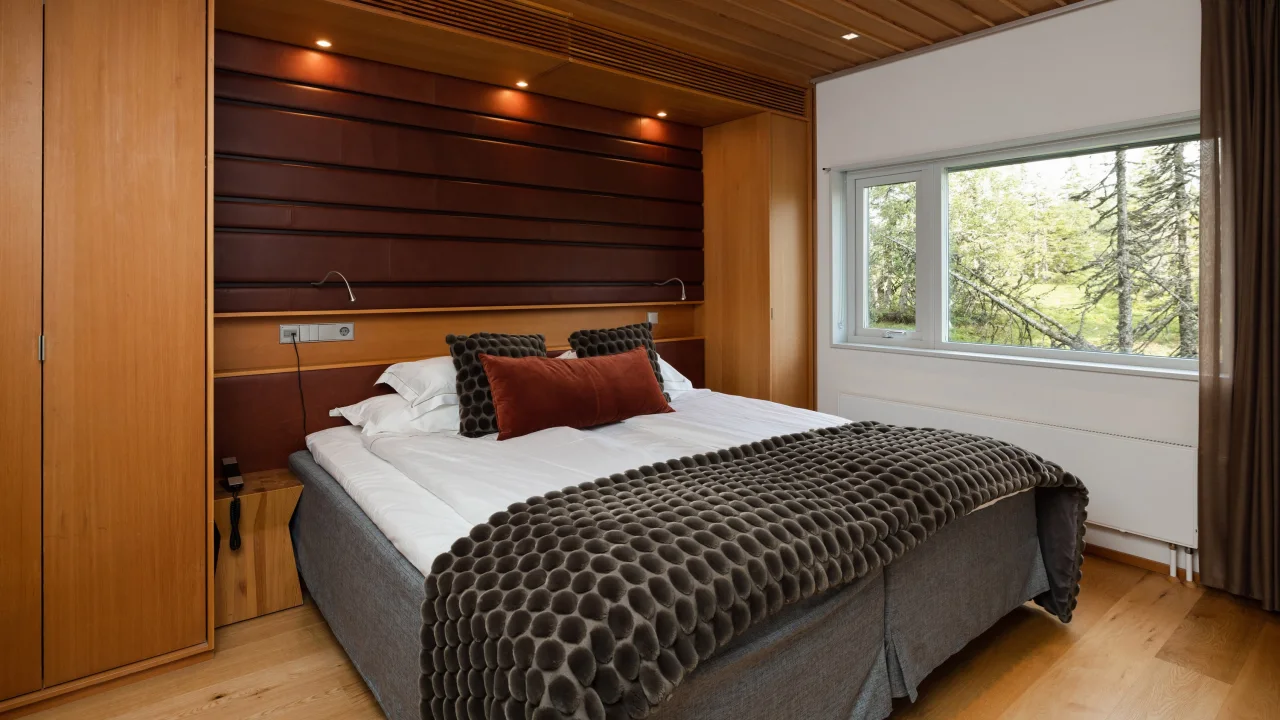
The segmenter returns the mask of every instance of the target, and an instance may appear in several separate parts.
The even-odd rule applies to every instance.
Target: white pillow
[[[577,359],[576,352],[572,350],[568,350],[556,356],[557,359]]]
[[[410,407],[408,401],[396,394],[385,394],[371,397],[358,403],[348,406],[330,410],[330,417],[343,417],[354,426],[362,428],[371,424],[382,423],[392,416],[407,411]]]
[[[413,407],[421,412],[425,412],[447,404],[458,405],[458,398],[456,394],[456,371],[450,356],[442,356],[415,361],[398,363],[388,367],[374,384],[382,383],[390,386]]]
[[[403,398],[396,394],[387,394],[372,397],[350,406],[330,410],[330,417],[343,417],[353,425],[361,428],[363,434],[370,435],[386,432],[403,433],[431,433],[457,431],[459,424],[459,406],[455,404],[443,405],[424,412],[419,412],[419,408],[414,408]]]
[[[411,408],[405,412],[387,419],[385,423],[365,427],[362,432],[368,435],[385,432],[390,433],[433,433],[458,432],[460,424],[460,406],[456,404],[445,404],[421,414],[416,414],[419,408]]]
[[[692,383],[669,363],[659,356],[659,365],[663,382],[663,388],[666,393],[674,399],[677,394],[683,393],[694,389]]]

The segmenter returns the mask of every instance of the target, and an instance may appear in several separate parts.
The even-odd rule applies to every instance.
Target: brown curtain
[[[1202,0],[1202,141],[1200,415],[1199,499],[1201,570],[1203,583],[1258,600],[1269,610],[1280,610],[1280,0]]]

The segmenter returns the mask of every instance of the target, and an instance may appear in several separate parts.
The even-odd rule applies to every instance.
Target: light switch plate
[[[349,341],[354,340],[354,323],[326,323],[322,324],[279,325],[280,333],[279,344],[289,344],[293,342],[293,335],[296,334],[298,343]]]
[[[658,324],[659,320],[659,312],[648,312],[648,322],[653,325]]]

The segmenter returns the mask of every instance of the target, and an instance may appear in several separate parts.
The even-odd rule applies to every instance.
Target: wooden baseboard
[[[1136,567],[1163,575],[1168,575],[1168,564],[1096,545],[1086,544],[1085,553],[1116,562]],[[1193,572],[1193,583],[1200,584],[1200,572]],[[1179,579],[1184,577],[1184,570],[1179,568]]]
[[[213,653],[212,647],[206,642],[120,667],[16,697],[0,702],[0,720],[11,720],[66,703],[94,693],[135,682],[209,659]]]

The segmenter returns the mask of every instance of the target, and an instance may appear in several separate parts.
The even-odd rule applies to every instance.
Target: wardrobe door
[[[810,381],[814,343],[812,335],[813,323],[810,313],[812,286],[810,280],[811,232],[809,124],[805,121],[770,114],[770,238],[769,261],[771,373],[769,400],[806,409],[812,406]]]
[[[46,352],[44,395],[44,681],[52,685],[203,643],[207,640],[206,572],[207,535],[205,429],[205,279],[206,9],[204,0],[45,0],[45,316]]]
[[[41,688],[41,426],[41,373],[37,349],[41,325],[41,216],[42,0],[0,0],[0,339],[0,495],[6,507],[0,525],[0,700]]]
[[[716,391],[770,400],[770,255],[770,114],[762,113],[704,129],[703,137],[705,296],[706,386]]]

